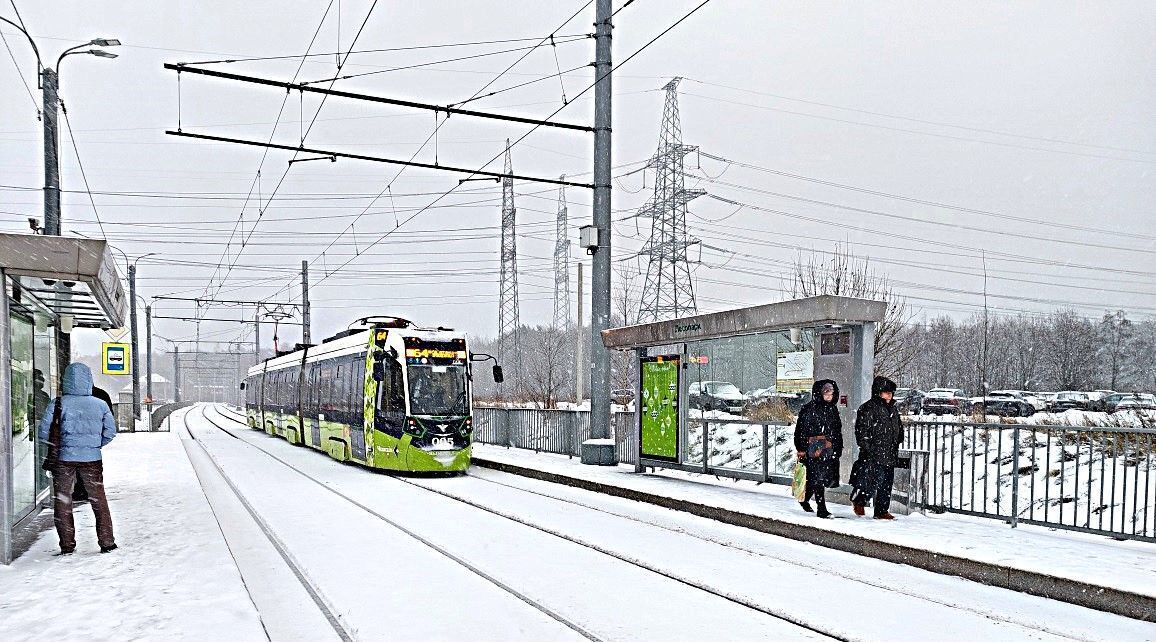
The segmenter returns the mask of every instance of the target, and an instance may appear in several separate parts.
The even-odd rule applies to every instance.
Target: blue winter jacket
[[[79,363],[71,363],[65,369],[63,383],[61,434],[59,461],[86,462],[101,460],[101,448],[109,443],[116,435],[116,427],[113,415],[106,403],[92,395],[93,389],[92,373],[86,365]],[[39,439],[47,443],[57,400],[53,399],[49,404],[39,427]]]

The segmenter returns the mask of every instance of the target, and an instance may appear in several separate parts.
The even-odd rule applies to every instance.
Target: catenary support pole
[[[136,263],[131,263],[128,267],[130,310],[130,322],[131,344],[130,348],[131,360],[130,373],[132,377],[132,415],[134,419],[134,424],[131,428],[135,431],[135,420],[141,417],[140,375],[141,370],[139,358],[139,340],[137,316],[136,283]]]
[[[150,408],[150,412],[154,402],[153,391],[153,363],[152,324],[151,305],[146,305],[146,378],[146,395]]]
[[[180,359],[180,355],[179,344],[175,344],[173,353],[174,357],[174,384],[173,388],[174,402],[181,402],[181,382]]]
[[[254,335],[254,350],[255,364],[260,362],[260,331],[261,327],[260,320],[260,304],[258,304],[254,317],[255,334]]]
[[[308,260],[302,260],[302,270],[301,274],[302,282],[302,308],[303,330],[303,343],[307,345],[311,343],[311,317],[309,293],[309,285]]]
[[[611,0],[597,0],[595,28],[596,47],[595,72],[595,115],[593,181],[593,224],[597,228],[598,244],[593,253],[591,293],[591,356],[592,366],[590,382],[591,394],[591,436],[593,440],[604,440],[611,437],[610,378],[609,352],[602,343],[601,332],[609,326],[611,307],[611,135],[612,113],[611,109],[612,27],[611,23],[612,5]],[[582,461],[589,464],[615,464],[613,443],[597,442],[583,446]]]

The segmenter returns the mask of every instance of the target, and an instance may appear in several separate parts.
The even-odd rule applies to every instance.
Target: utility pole
[[[174,371],[173,390],[174,402],[181,402],[181,382],[180,359],[180,353],[179,344],[174,344]]]
[[[133,261],[128,267],[130,310],[131,358],[132,391],[133,399],[133,419],[140,419],[141,415],[140,380],[139,374],[141,370],[139,362],[136,287],[136,265]]]
[[[153,343],[151,305],[146,305],[146,365],[147,369],[146,390],[146,397],[149,401],[150,407],[154,403],[153,390]]]
[[[260,319],[261,313],[260,304],[258,303],[254,317],[255,334],[254,337],[254,349],[255,365],[260,363],[260,332],[261,326]]]
[[[45,67],[42,72],[42,112],[44,171],[45,182],[44,193],[44,234],[57,236],[61,235],[59,166],[58,121],[58,76],[55,70]]]
[[[584,302],[584,262],[578,261],[577,292],[577,314],[575,334],[576,338],[576,379],[575,402],[580,404],[585,397],[586,377],[590,366],[585,353],[585,340],[583,336]]]
[[[601,332],[609,327],[611,308],[611,126],[612,122],[611,99],[611,74],[612,0],[596,0],[596,28],[594,158],[593,167],[593,225],[597,228],[598,246],[594,248],[592,262],[591,309],[591,436],[595,441],[611,438],[610,377],[610,356],[601,339]],[[582,444],[582,462],[588,464],[615,464],[614,445],[598,442],[594,444]]]
[[[302,303],[303,343],[307,345],[311,344],[311,324],[309,290],[308,260],[302,260]]]

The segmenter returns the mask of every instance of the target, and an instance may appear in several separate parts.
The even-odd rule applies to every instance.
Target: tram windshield
[[[410,394],[410,414],[421,416],[463,416],[469,414],[469,404],[467,392],[467,374],[465,365],[416,365],[412,364],[408,366]]]

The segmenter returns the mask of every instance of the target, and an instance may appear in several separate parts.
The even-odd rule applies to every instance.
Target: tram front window
[[[409,365],[410,414],[420,416],[464,416],[469,414],[469,407],[466,384],[466,367],[461,365]]]

